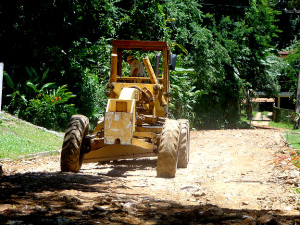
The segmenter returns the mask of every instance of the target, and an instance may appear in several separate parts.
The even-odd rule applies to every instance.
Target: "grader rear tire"
[[[76,172],[76,173],[80,170],[82,163],[84,154],[81,151],[81,147],[83,140],[84,137],[88,134],[89,128],[89,122],[88,118],[82,115],[73,115],[71,118],[66,131],[62,148],[61,155],[61,159],[60,163],[61,167],[61,171],[66,172]]]
[[[180,135],[180,125],[178,121],[174,120],[167,119],[163,127],[159,149],[157,164],[157,175],[158,177],[169,178],[174,178],[176,173],[178,154],[178,146]]]
[[[187,168],[187,166],[189,161],[189,157],[190,139],[190,134],[189,125],[189,121],[185,119],[181,119],[179,120],[180,124],[180,140],[178,154],[178,161],[177,168]]]

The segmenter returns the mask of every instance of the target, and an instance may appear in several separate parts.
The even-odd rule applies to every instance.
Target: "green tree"
[[[193,109],[184,108],[177,102],[175,107],[180,107],[194,120],[194,124],[216,127],[227,127],[231,124],[235,124],[238,119],[238,109],[242,96],[241,88],[246,85],[254,89],[274,94],[278,85],[267,56],[271,54],[267,49],[274,47],[277,31],[275,24],[277,13],[269,3],[275,1],[259,0],[244,0],[237,3],[233,0],[221,1],[212,1],[150,0],[137,1],[133,0],[63,0],[44,0],[39,2],[33,1],[1,1],[0,8],[1,33],[0,38],[0,61],[4,61],[6,70],[17,83],[24,84],[29,80],[29,76],[25,68],[35,68],[39,71],[44,71],[49,68],[48,76],[43,83],[55,82],[59,87],[67,83],[69,89],[78,97],[70,99],[76,104],[80,112],[87,115],[93,120],[104,112],[104,88],[108,77],[110,65],[111,41],[115,39],[161,40],[169,42],[173,52],[177,52],[180,66],[195,69],[195,74],[184,78],[184,82],[178,82],[178,90],[186,90],[190,93],[189,97],[181,96],[183,101],[190,105]],[[16,99],[31,99],[24,95],[26,91],[24,86],[15,86]],[[175,82],[183,78],[179,75],[173,75]],[[5,87],[5,95],[11,93],[9,89]],[[3,103],[8,105],[10,99],[6,98]],[[34,83],[38,89],[44,85]],[[203,4],[212,2],[216,4]]]
[[[285,88],[291,92],[297,93],[298,74],[300,71],[300,66],[299,68],[300,61],[299,63],[300,55],[300,46],[298,45],[295,49],[290,52],[290,54],[283,60],[286,62],[286,66],[284,71],[284,75],[286,83],[284,84],[284,88]]]
[[[277,23],[279,29],[283,31],[283,32],[279,34],[278,43],[278,47],[279,49],[286,48],[291,45],[291,43],[295,40],[300,39],[300,16],[299,12],[300,6],[300,1],[298,0],[289,0],[281,1],[277,0],[276,3],[276,9],[280,11],[282,13],[279,15],[277,15],[278,22]]]
[[[131,1],[124,0],[119,4],[125,8],[126,16],[122,17],[125,18],[121,21],[117,35],[117,38],[123,39],[146,40],[165,40],[167,33],[165,28],[166,26],[165,15],[163,10],[163,6],[160,4],[161,0],[153,0]]]
[[[29,75],[25,69],[27,67],[37,68],[42,71],[49,68],[49,72],[45,82],[54,82],[61,86],[67,83],[70,90],[78,96],[72,100],[79,107],[79,112],[91,115],[95,113],[95,107],[102,106],[104,102],[98,102],[103,98],[103,94],[99,97],[99,91],[95,92],[97,90],[103,89],[104,84],[103,80],[107,80],[109,66],[111,38],[116,37],[118,26],[124,19],[122,10],[116,6],[119,0],[83,1],[58,0],[56,1],[44,0],[39,2],[33,1],[1,1],[0,6],[0,17],[2,31],[0,35],[0,61],[4,61],[6,70],[14,81],[23,84],[29,79]],[[99,100],[91,102],[90,107],[84,107],[87,96],[91,96],[96,94]],[[20,96],[26,93],[24,85],[20,87]],[[10,98],[4,98],[4,104],[9,105]],[[8,95],[10,90],[6,89],[4,95]],[[98,114],[104,111],[102,108]],[[88,92],[88,86],[91,92]],[[96,79],[97,81],[89,82]]]
[[[166,6],[166,14],[169,22],[168,26],[171,30],[171,37],[172,41],[183,45],[189,52],[185,59],[185,64],[195,69],[195,75],[193,79],[196,89],[208,94],[200,95],[197,100],[199,104],[195,108],[198,120],[196,123],[217,128],[231,126],[238,122],[239,108],[242,97],[242,93],[241,89],[247,82],[254,90],[265,91],[271,95],[278,91],[278,84],[276,76],[270,76],[267,70],[269,67],[266,62],[266,58],[269,53],[265,51],[274,45],[274,40],[277,36],[278,28],[273,24],[276,22],[275,17],[277,13],[268,2],[263,0],[255,1],[254,0],[244,7],[239,9],[239,16],[233,15],[220,15],[215,10],[213,15],[202,11],[199,5],[194,0],[187,3],[180,1],[167,1]]]

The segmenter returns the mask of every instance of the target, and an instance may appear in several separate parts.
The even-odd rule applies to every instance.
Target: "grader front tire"
[[[171,120],[167,119],[163,127],[159,149],[157,164],[157,175],[158,177],[169,178],[174,178],[176,173],[178,154],[178,146],[180,135],[180,125],[178,121],[174,120]]]
[[[187,168],[187,167],[189,160],[190,136],[189,121],[185,119],[181,119],[179,120],[180,124],[180,140],[178,154],[178,161],[177,168]]]
[[[64,140],[61,153],[61,159],[60,163],[61,167],[61,171],[66,172],[76,172],[76,173],[80,170],[82,163],[84,154],[81,151],[81,147],[83,140],[84,137],[88,134],[89,128],[89,122],[88,118],[82,115],[73,115],[67,127],[66,134],[65,132]]]

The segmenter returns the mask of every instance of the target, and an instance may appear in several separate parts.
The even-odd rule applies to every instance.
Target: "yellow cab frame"
[[[168,103],[170,95],[169,67],[170,49],[166,42],[156,41],[114,40],[112,44],[113,46],[111,58],[111,65],[110,80],[107,86],[109,89],[109,98],[104,118],[99,121],[92,135],[87,137],[90,141],[86,142],[84,147],[87,154],[84,155],[84,162],[92,162],[107,161],[119,159],[143,157],[156,155],[163,124],[168,115]],[[162,61],[161,74],[155,74],[149,59],[146,56],[143,60],[147,73],[147,77],[133,77],[123,76],[122,70],[123,52],[125,50],[149,51],[154,52],[159,51],[162,56]]]

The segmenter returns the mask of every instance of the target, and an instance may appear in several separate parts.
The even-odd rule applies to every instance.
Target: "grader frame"
[[[131,158],[146,157],[158,155],[157,168],[157,175],[160,177],[174,177],[176,172],[177,167],[187,168],[189,153],[189,124],[188,120],[174,120],[168,119],[168,104],[170,96],[169,65],[170,67],[170,49],[167,43],[159,41],[136,41],[114,40],[111,58],[111,73],[110,80],[107,86],[109,89],[109,98],[104,118],[100,118],[97,125],[92,134],[88,135],[89,123],[89,119],[82,115],[73,115],[70,121],[66,132],[61,155],[61,170],[65,171],[78,172],[83,162],[97,162]],[[148,75],[147,77],[132,77],[122,73],[123,50],[134,50],[146,52],[152,51],[159,52],[162,56],[162,63],[161,68],[158,64],[159,60],[156,61],[155,74],[149,59],[146,57],[142,59]],[[159,69],[162,71],[159,75]]]

